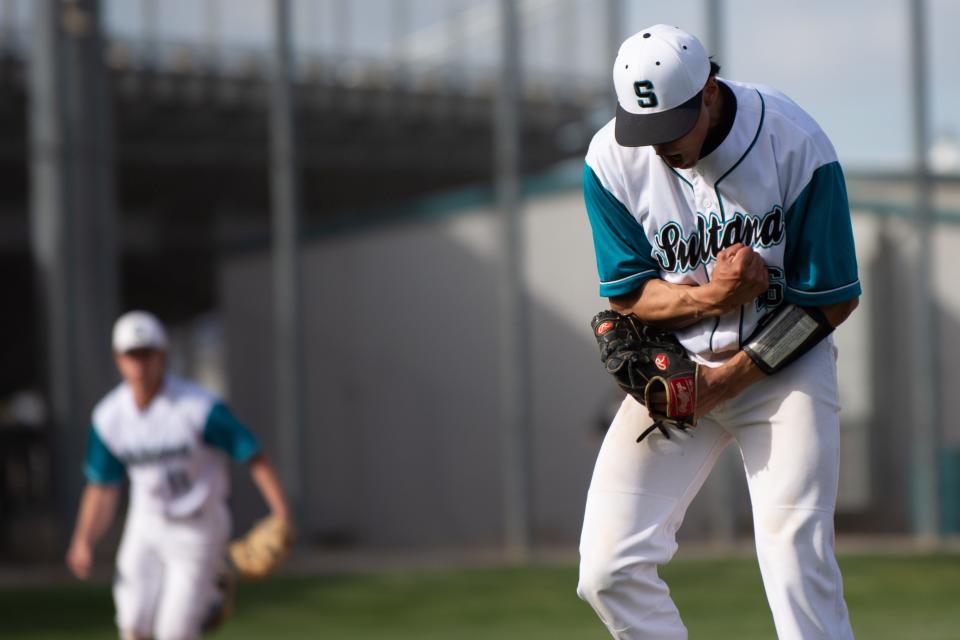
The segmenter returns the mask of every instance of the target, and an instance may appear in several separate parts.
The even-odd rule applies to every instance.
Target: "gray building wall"
[[[455,216],[332,235],[310,244],[304,253],[308,410],[306,489],[310,528],[327,540],[350,540],[377,545],[488,544],[498,542],[501,530],[499,456],[497,431],[495,229],[490,214],[480,209]],[[587,482],[599,440],[596,424],[611,390],[596,361],[588,321],[602,303],[593,289],[592,251],[585,221],[577,218],[567,194],[531,206],[527,219],[529,281],[546,292],[532,292],[528,299],[535,325],[529,328],[534,363],[533,442],[534,525],[538,539],[569,541],[577,534]],[[229,259],[223,270],[222,306],[227,344],[230,400],[239,414],[273,447],[268,262],[264,252]]]
[[[497,227],[490,203],[474,202],[402,222],[323,235],[308,242],[303,253],[308,407],[305,480],[309,530],[315,540],[392,547],[487,545],[499,543],[501,532],[496,345]],[[537,543],[574,543],[578,537],[584,499],[602,431],[619,394],[600,366],[588,320],[607,303],[598,296],[592,241],[575,174],[561,173],[561,186],[528,196],[524,213],[526,282],[531,326],[526,328],[532,349],[533,525]],[[911,314],[901,294],[909,288],[898,244],[907,223],[855,212],[854,225],[864,291],[861,307],[837,332],[842,403],[841,522],[870,530],[906,530],[909,479],[904,427],[909,424],[903,330]],[[227,346],[229,398],[237,411],[273,448],[271,326],[268,253],[256,250],[226,259],[221,270],[222,312]],[[749,507],[738,452],[729,450],[691,508],[680,536],[689,539],[749,532]],[[958,272],[960,228],[944,226],[937,233],[941,311],[943,417],[959,402],[948,362],[960,352],[957,328],[960,298],[948,274]],[[242,481],[238,490],[238,521],[247,520],[260,510]],[[944,422],[948,442],[960,444],[960,429]]]

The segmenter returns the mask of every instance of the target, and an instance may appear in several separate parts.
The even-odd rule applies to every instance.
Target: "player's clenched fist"
[[[766,264],[760,255],[747,246],[738,243],[722,250],[717,256],[710,283],[703,287],[709,289],[713,303],[720,307],[731,309],[753,301],[769,287],[769,278]]]

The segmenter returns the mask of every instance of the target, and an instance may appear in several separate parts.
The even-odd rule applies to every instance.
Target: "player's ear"
[[[716,102],[719,94],[719,87],[716,79],[714,75],[710,75],[708,78],[703,91],[703,101],[705,106],[710,107]]]

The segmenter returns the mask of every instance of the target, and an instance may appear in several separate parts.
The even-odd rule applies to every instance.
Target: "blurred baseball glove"
[[[671,438],[667,427],[673,427],[683,431],[694,426],[697,391],[697,364],[690,359],[685,349],[671,332],[643,324],[635,315],[625,315],[606,309],[595,316],[590,324],[600,348],[601,361],[608,372],[613,375],[620,387],[648,409],[655,422],[638,437],[638,443],[656,428],[667,438]],[[655,395],[663,394],[665,402],[654,402]]]
[[[228,552],[231,562],[242,577],[249,579],[260,579],[272,573],[285,559],[295,538],[293,527],[284,519],[274,516],[270,516],[261,520],[243,537],[229,544]]]

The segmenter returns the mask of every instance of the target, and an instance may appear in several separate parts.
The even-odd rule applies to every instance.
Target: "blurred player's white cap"
[[[613,79],[618,100],[615,128],[616,141],[623,146],[635,147],[666,143],[680,138],[692,129],[700,113],[702,91],[709,76],[710,62],[705,50],[696,38],[676,27],[658,24],[639,31],[621,44],[613,69]]]
[[[167,337],[162,324],[157,317],[147,311],[131,311],[121,316],[114,325],[112,339],[114,353],[122,353],[137,349],[149,348],[150,349],[165,350],[167,346]]]

